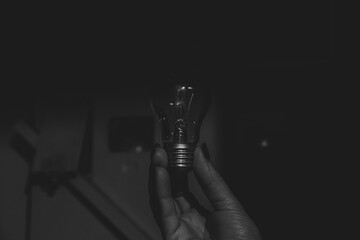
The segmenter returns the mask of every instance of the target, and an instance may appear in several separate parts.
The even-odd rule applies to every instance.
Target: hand
[[[167,168],[167,158],[165,150],[159,146],[153,148],[149,177],[149,186],[150,204],[155,218],[162,232],[163,238],[167,240],[172,240],[179,239],[184,240],[193,239],[200,240],[204,239],[229,240],[260,240],[261,237],[257,227],[248,216],[240,203],[233,194],[225,182],[210,162],[207,149],[205,143],[200,147],[196,148],[194,158],[193,169],[195,176],[206,196],[214,209],[210,211],[201,206],[192,194],[188,191],[180,196],[172,197],[171,190],[170,177]]]

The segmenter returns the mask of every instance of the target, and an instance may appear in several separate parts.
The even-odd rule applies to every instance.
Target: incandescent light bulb
[[[198,82],[175,79],[169,79],[160,86],[159,86],[152,98],[151,103],[152,108],[161,126],[161,132],[163,145],[168,157],[168,171],[174,176],[183,176],[187,173],[192,170],[193,159],[194,155],[194,150],[199,139],[201,125],[210,104],[210,92],[206,85],[202,85]]]

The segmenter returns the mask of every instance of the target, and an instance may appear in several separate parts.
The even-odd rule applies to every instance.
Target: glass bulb
[[[160,86],[159,86],[152,98],[151,105],[154,112],[161,125],[161,132],[163,144],[168,156],[168,168],[175,168],[180,171],[189,172],[192,168],[194,150],[199,138],[201,125],[210,104],[210,94],[207,86],[199,84],[198,82],[175,79],[169,79]]]

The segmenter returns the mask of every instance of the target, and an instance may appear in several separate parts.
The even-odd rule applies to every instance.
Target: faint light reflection
[[[262,140],[260,145],[262,145],[260,146],[264,148],[268,147],[268,143],[269,144],[267,140],[265,138],[264,140]]]
[[[135,148],[135,152],[139,153],[142,152],[143,149],[142,146],[136,146]]]

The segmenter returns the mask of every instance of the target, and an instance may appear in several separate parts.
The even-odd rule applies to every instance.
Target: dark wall
[[[333,61],[325,64],[297,66],[257,67],[223,73],[234,81],[223,87],[224,91],[226,132],[224,137],[227,141],[225,149],[226,156],[224,161],[225,177],[238,197],[261,230],[265,239],[302,239],[307,238],[316,239],[328,234],[329,221],[325,219],[331,206],[331,190],[337,170],[336,158],[332,156],[333,152],[338,150],[338,146],[330,147],[337,139],[335,130],[339,116],[335,116],[332,106],[336,106],[334,95],[338,92],[332,87],[332,83],[339,82],[333,77],[340,69],[340,62]]]

